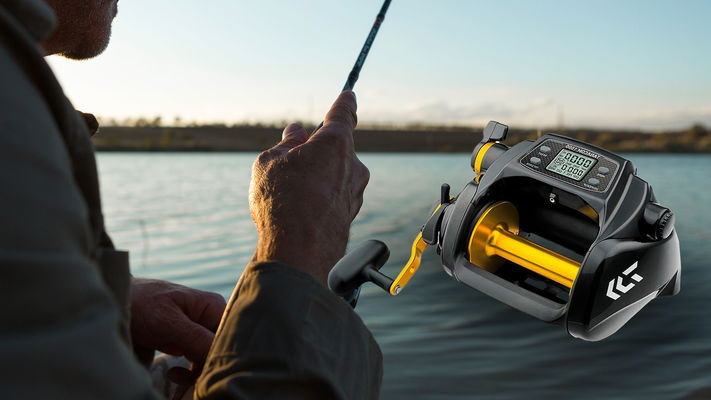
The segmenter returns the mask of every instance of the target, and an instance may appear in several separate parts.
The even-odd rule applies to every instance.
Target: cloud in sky
[[[489,116],[510,117],[515,111],[509,106],[503,104],[489,103],[473,106],[463,106],[453,105],[445,101],[438,101],[414,105],[405,110],[401,117],[404,119],[424,121],[433,121],[464,122],[484,118]]]
[[[605,114],[602,118],[597,111],[582,112],[575,110],[568,115],[565,106],[548,97],[542,97],[529,102],[516,105],[506,102],[490,102],[466,105],[461,105],[445,100],[439,100],[407,105],[397,109],[382,110],[362,116],[363,122],[388,123],[438,123],[456,125],[482,125],[491,120],[496,120],[506,124],[527,127],[545,127],[554,128],[560,125],[576,127],[600,126],[615,128],[647,129],[646,130],[683,128],[695,123],[711,126],[711,106],[669,109],[665,108],[643,108],[637,111],[625,111],[612,114]]]
[[[383,110],[372,115],[366,115],[363,119],[378,122],[423,123],[464,124],[481,125],[490,120],[499,120],[510,124],[533,125],[552,125],[556,120],[558,105],[551,98],[539,98],[521,105],[514,105],[510,103],[496,102],[491,102],[469,105],[457,105],[445,100],[439,100],[407,105],[400,109]]]

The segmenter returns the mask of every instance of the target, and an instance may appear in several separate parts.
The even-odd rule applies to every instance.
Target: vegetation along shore
[[[280,140],[282,128],[278,126],[252,125],[227,126],[221,125],[158,126],[148,124],[141,126],[103,126],[93,140],[99,151],[247,151],[252,152],[261,151],[270,147]],[[616,152],[644,152],[711,153],[711,129],[697,124],[685,129],[652,133],[632,130],[597,129],[547,129],[543,130],[511,128],[506,143],[516,143],[524,139],[532,139],[549,132],[559,133]],[[357,152],[470,152],[481,137],[481,128],[464,127],[410,126],[398,127],[366,126],[355,131],[354,138]]]

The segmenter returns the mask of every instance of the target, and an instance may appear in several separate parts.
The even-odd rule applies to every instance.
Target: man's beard
[[[65,52],[61,53],[61,55],[67,58],[75,60],[86,60],[100,55],[107,47],[110,41],[111,31],[111,26],[108,25],[107,30],[102,37],[98,37],[82,38],[82,40],[70,49]]]
[[[83,29],[79,29],[73,33],[78,39],[70,48],[60,53],[63,56],[70,59],[79,60],[89,59],[97,56],[105,50],[109,44],[112,30],[112,23],[118,12],[117,1],[113,1],[109,9],[105,8],[99,9],[85,17],[85,20],[78,23],[72,26],[83,26]]]

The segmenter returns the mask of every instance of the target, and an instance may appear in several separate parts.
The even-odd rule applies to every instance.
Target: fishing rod
[[[377,15],[372,27],[353,67],[349,74],[346,82],[341,91],[352,90],[359,77],[360,73],[381,25],[384,20],[386,14],[392,0],[384,0],[383,4],[378,14]],[[313,131],[316,132],[323,126],[324,121],[321,121],[317,128]]]

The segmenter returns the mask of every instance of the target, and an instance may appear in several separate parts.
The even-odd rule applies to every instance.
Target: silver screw
[[[394,289],[395,296],[396,295],[397,295],[401,292],[402,288],[401,286],[397,285],[396,285]]]

